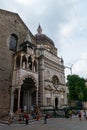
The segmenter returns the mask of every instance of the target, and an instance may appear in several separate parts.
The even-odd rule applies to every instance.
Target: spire
[[[61,64],[64,64],[64,61],[62,57],[61,58]]]
[[[40,25],[40,23],[37,30],[38,34],[41,34],[42,33],[42,29]]]
[[[26,41],[31,42],[30,33],[29,35],[29,30],[28,30],[25,40]]]

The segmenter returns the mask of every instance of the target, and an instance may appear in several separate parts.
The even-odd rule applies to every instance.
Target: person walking
[[[25,122],[27,126],[29,123],[29,114],[27,113],[25,113]]]
[[[72,110],[69,110],[69,118],[72,119]]]
[[[83,113],[84,119],[87,120],[86,111],[84,109]]]
[[[78,112],[78,116],[81,122],[82,119],[82,115],[81,111]]]
[[[48,115],[46,114],[45,113],[44,120],[44,124],[48,123],[47,122]]]

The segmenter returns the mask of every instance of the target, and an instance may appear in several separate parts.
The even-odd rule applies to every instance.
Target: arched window
[[[59,80],[57,76],[55,74],[52,78],[52,80],[53,86],[57,88],[59,84]]]
[[[11,34],[10,38],[9,49],[12,51],[16,51],[17,47],[17,43],[18,39],[16,35],[15,34]]]

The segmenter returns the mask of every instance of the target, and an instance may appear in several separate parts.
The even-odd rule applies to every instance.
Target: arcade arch
[[[37,84],[37,80],[36,82],[35,78],[30,75],[26,76],[24,76],[21,80],[21,86],[20,90],[16,88],[14,92],[14,105],[13,110],[15,113],[17,109],[20,108],[23,110],[27,109],[25,110],[29,112],[30,112],[31,108],[38,105],[38,87],[36,86]]]

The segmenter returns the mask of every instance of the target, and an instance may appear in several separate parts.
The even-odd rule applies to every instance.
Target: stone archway
[[[36,88],[35,84],[36,84],[35,80],[34,80],[30,77],[28,77],[23,80],[23,84],[21,86],[20,100],[20,108],[24,109],[26,111],[27,109],[28,113],[31,109],[33,105],[33,108],[36,104]]]

